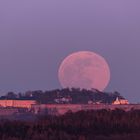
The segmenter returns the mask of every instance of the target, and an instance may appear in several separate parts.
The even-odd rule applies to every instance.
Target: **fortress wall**
[[[9,106],[13,106],[13,100],[0,100],[0,106],[5,107]]]
[[[33,104],[36,104],[36,101],[32,100],[14,100],[13,103],[14,101],[13,106],[16,107],[27,108],[31,108],[32,103]]]
[[[90,105],[74,104],[44,104],[40,105],[32,105],[32,110],[33,108],[36,113],[40,110],[41,112],[41,110],[45,110],[46,109],[50,111],[48,112],[54,111],[58,114],[60,115],[64,114],[70,110],[70,111],[75,112],[82,110],[102,110],[100,109],[114,110],[118,108],[119,109],[123,109],[125,111],[130,111],[132,109],[139,109],[140,111],[140,104],[136,104],[122,105],[109,105],[105,104],[95,105]]]
[[[36,101],[32,100],[0,100],[0,106],[5,107],[16,107],[27,108],[31,108],[31,105],[36,104]]]

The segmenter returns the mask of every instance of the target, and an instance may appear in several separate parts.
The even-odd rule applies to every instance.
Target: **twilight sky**
[[[140,24],[140,7],[139,9],[140,1],[138,0],[71,0],[25,0],[21,1],[17,0],[1,0],[0,3],[0,95],[3,95],[5,92],[12,91],[20,92],[18,91],[37,90],[35,89],[47,90],[61,87],[58,81],[57,71],[62,60],[68,55],[76,51],[91,50],[105,57],[110,66],[111,72],[111,80],[109,85],[106,89],[106,91],[118,91],[131,102],[140,102]]]

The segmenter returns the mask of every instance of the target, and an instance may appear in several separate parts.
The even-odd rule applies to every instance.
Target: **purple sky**
[[[78,0],[25,0],[21,1],[17,0],[2,0],[0,3],[0,91],[1,95],[8,91],[23,91],[40,89],[44,90],[49,89],[60,88],[60,85],[58,81],[57,74],[58,67],[63,59],[72,52],[83,50],[90,50],[98,53],[105,57],[109,64],[111,69],[111,81],[106,91],[119,91],[124,96],[132,102],[140,102],[140,34],[140,1],[138,0]]]

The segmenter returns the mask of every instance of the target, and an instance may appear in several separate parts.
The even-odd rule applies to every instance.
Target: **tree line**
[[[116,92],[112,93],[102,92],[94,89],[90,90],[74,88],[68,89],[70,88],[66,88],[64,89],[57,89],[49,91],[35,90],[37,91],[28,91],[24,93],[20,93],[16,94],[12,92],[8,92],[5,96],[1,96],[0,100],[1,99],[18,99],[22,100],[29,99],[36,100],[38,103],[43,104],[49,103],[50,104],[56,103],[55,100],[55,99],[59,98],[58,99],[65,97],[63,98],[71,98],[70,104],[87,104],[88,102],[89,101],[96,102],[100,101],[102,103],[111,103],[118,97],[122,99],[123,98],[125,98],[119,94],[121,93]]]

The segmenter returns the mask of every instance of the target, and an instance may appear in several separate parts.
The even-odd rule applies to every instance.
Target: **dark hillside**
[[[40,104],[44,104],[48,103],[50,104],[59,103],[63,103],[80,104],[86,104],[90,101],[94,103],[98,102],[103,103],[112,103],[117,97],[122,98],[124,98],[117,92],[111,93],[101,92],[97,90],[93,89],[94,90],[90,90],[82,89],[83,90],[72,88],[73,89],[66,88],[64,89],[58,89],[50,91],[43,91],[39,90],[35,91],[30,91],[23,93],[16,94],[12,92],[7,93],[7,95],[6,96],[2,96],[0,99],[17,99],[24,100],[31,99],[38,100],[36,101]]]

